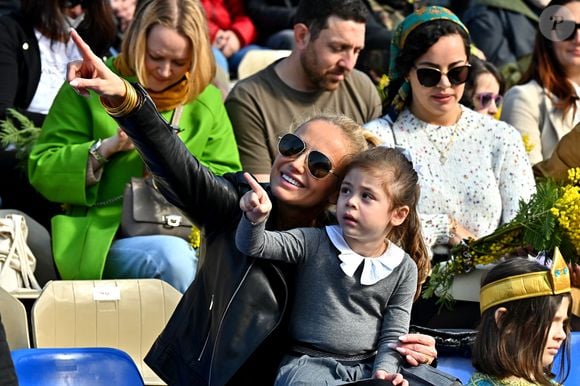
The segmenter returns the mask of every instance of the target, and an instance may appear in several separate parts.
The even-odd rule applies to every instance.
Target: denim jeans
[[[186,290],[195,277],[198,261],[197,253],[186,240],[177,237],[160,235],[133,237],[115,240],[110,248],[104,268],[103,279],[143,278],[159,278],[170,284],[182,293]]]

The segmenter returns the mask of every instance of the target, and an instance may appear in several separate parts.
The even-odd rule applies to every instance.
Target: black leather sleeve
[[[238,182],[243,179],[240,173],[230,173],[220,177],[215,175],[195,158],[176,134],[171,126],[158,112],[155,105],[146,92],[140,85],[134,84],[140,99],[139,105],[129,115],[115,119],[131,139],[139,152],[148,169],[154,177],[156,184],[165,197],[173,204],[179,207],[190,219],[197,226],[205,230],[207,235],[216,230],[224,227],[235,227],[240,216]]]

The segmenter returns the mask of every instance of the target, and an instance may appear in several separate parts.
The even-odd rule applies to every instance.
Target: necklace
[[[439,154],[439,160],[441,164],[445,164],[448,158],[449,153],[458,135],[459,131],[459,121],[461,116],[461,112],[456,122],[456,123],[451,126],[449,126],[451,131],[450,137],[448,141],[441,148],[438,144],[437,138],[432,137],[432,135],[436,135],[440,131],[443,126],[438,126],[433,132],[433,133],[428,130],[425,130],[427,138],[432,145],[437,151]]]

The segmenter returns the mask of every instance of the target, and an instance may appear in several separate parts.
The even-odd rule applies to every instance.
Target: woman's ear
[[[391,224],[394,226],[398,226],[402,224],[405,220],[409,213],[409,207],[407,206],[402,206],[393,210],[391,220]]]
[[[499,307],[495,312],[494,314],[496,325],[499,327],[497,328],[501,327],[501,322],[504,316],[507,314],[508,310],[504,307]]]

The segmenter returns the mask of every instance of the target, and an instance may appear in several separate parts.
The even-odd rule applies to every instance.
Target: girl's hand
[[[103,61],[91,51],[90,47],[86,44],[74,29],[71,30],[71,38],[78,48],[83,60],[71,62],[67,65],[67,80],[79,95],[88,96],[88,90],[92,90],[103,97],[106,103],[112,106],[117,106],[121,104],[126,94],[126,87],[124,81],[107,67]]]
[[[377,370],[374,375],[373,378],[378,379],[389,381],[394,385],[398,385],[407,386],[409,385],[408,381],[405,380],[401,374],[397,373],[387,373],[386,371],[382,370]]]
[[[240,200],[240,207],[242,211],[244,211],[248,220],[253,223],[260,223],[266,220],[272,208],[272,204],[265,190],[261,187],[257,181],[255,181],[249,173],[244,173],[244,177],[249,184],[252,190],[243,195]]]
[[[435,346],[435,339],[430,336],[422,334],[407,334],[399,337],[399,343],[392,344],[391,348],[393,348],[403,355],[408,363],[413,366],[417,366],[420,364],[430,364],[437,358],[437,352]]]

